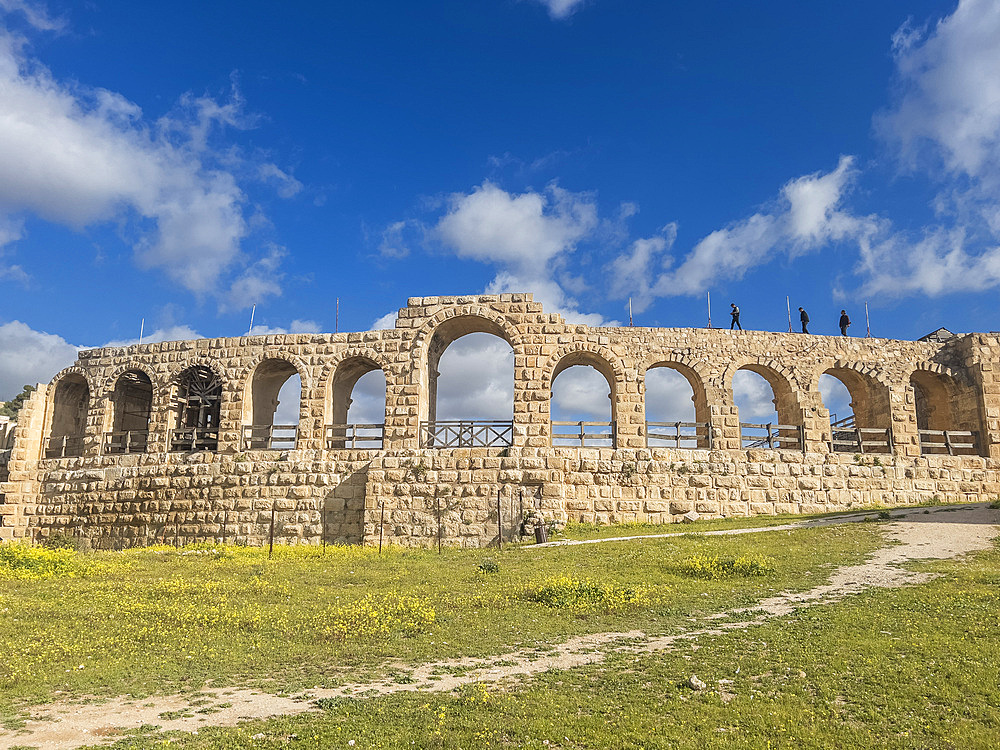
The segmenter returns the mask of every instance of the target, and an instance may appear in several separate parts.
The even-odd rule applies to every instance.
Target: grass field
[[[0,563],[0,719],[15,726],[25,706],[63,698],[196,692],[206,686],[250,686],[287,694],[390,675],[399,665],[549,646],[580,634],[639,629],[652,636],[689,629],[691,619],[753,603],[780,590],[810,588],[823,582],[833,567],[858,562],[883,542],[879,524],[855,524],[729,537],[686,536],[574,547],[464,551],[389,550],[384,554],[357,548],[276,548],[273,561],[263,549],[171,548],[82,555],[54,552],[59,559]],[[873,592],[836,604],[803,610],[789,618],[653,655],[613,656],[601,664],[548,673],[516,685],[466,687],[454,694],[411,694],[326,701],[324,712],[171,738],[174,747],[768,747],[991,747],[988,738],[1000,736],[999,557],[990,551],[967,563],[934,563],[944,577],[912,589]],[[121,746],[155,747],[163,737],[135,736]],[[702,692],[683,686],[692,672],[709,684]]]

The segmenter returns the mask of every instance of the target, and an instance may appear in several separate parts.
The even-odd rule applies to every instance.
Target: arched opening
[[[550,398],[551,442],[555,446],[592,447],[614,447],[616,442],[616,424],[614,410],[616,399],[616,381],[613,369],[608,362],[599,356],[590,352],[575,352],[564,357],[556,366],[553,372]]]
[[[784,377],[771,368],[761,365],[745,365],[734,373],[732,387],[740,423],[742,447],[757,449],[803,449],[802,420],[801,410],[790,384]]]
[[[365,357],[352,357],[341,362],[334,373],[327,398],[327,423],[325,429],[325,446],[328,450],[351,449],[379,449],[383,448],[386,411],[386,382],[385,373],[375,361]]]
[[[148,445],[149,423],[152,410],[153,389],[150,377],[140,370],[129,370],[121,375],[116,382],[111,401],[110,431],[104,434],[104,452],[110,454],[133,453],[143,453],[147,451]]]
[[[215,451],[218,446],[222,391],[222,381],[214,371],[205,366],[194,366],[183,371],[177,378],[173,405],[176,415],[176,428],[171,431],[170,451]]]
[[[301,399],[301,379],[297,368],[289,361],[282,359],[266,359],[256,366],[244,393],[243,408],[243,450],[292,450],[296,447]]]
[[[647,447],[711,448],[710,416],[706,393],[700,379],[692,369],[676,363],[662,362],[652,366],[646,371],[644,404],[646,425]]]
[[[873,378],[851,368],[830,368],[819,378],[818,387],[824,406],[829,413],[830,423],[829,443],[832,452],[861,453],[890,453],[892,449],[891,416],[888,389]]]
[[[512,444],[513,432],[514,353],[513,349],[502,328],[492,321],[476,316],[459,316],[442,323],[435,331],[428,346],[427,365],[426,419],[421,424],[420,443],[422,447],[450,448],[455,447],[506,447]]]
[[[82,455],[89,407],[90,393],[86,379],[81,374],[71,373],[59,380],[54,391],[49,428],[49,436],[45,451],[46,458],[57,458]]]
[[[977,399],[973,393],[965,393],[956,381],[947,375],[924,370],[915,370],[910,377],[910,383],[914,393],[914,405],[921,448],[921,452],[927,454],[974,455],[980,453],[980,438]]]

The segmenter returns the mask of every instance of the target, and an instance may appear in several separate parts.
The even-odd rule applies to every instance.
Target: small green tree
[[[35,389],[35,386],[24,385],[22,392],[9,401],[5,402],[0,405],[0,416],[6,416],[16,421],[18,414],[26,400]]]

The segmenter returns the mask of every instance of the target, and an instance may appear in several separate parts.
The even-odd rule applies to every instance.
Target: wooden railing
[[[326,450],[358,449],[379,450],[384,447],[384,424],[335,424],[325,426],[324,445]]]
[[[740,422],[741,442],[744,448],[751,449],[777,449],[804,450],[804,442],[803,427],[794,425],[785,425],[769,423],[744,423]],[[763,436],[759,433],[763,431]]]
[[[180,428],[171,430],[169,451],[176,452],[215,451],[218,447],[219,428],[212,428]]]
[[[419,445],[423,448],[497,447],[510,447],[513,442],[513,422],[502,420],[439,420],[420,422]]]
[[[831,452],[848,453],[892,453],[893,447],[893,440],[891,428],[863,428],[853,427],[848,429],[836,428],[832,429],[830,447]]]
[[[118,454],[141,453],[147,452],[148,442],[148,430],[134,431],[110,432],[104,433],[103,450],[104,454]]]
[[[973,455],[979,455],[979,433],[974,431],[953,431],[919,430],[920,445],[922,454]]]
[[[53,458],[74,457],[83,455],[84,435],[72,435],[68,436],[52,437],[47,439],[45,450],[45,458]]]
[[[650,422],[646,421],[646,447],[669,447],[691,449],[701,448],[712,449],[712,432],[708,423],[679,422]]]
[[[245,425],[242,429],[242,450],[294,450],[297,444],[298,430],[298,425]]]
[[[617,435],[615,422],[600,422],[582,421],[578,422],[555,421],[551,423],[551,440],[553,446],[582,447],[615,447]],[[590,428],[600,428],[599,431],[594,431]]]

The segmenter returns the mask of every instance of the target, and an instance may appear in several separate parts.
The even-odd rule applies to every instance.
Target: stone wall
[[[483,545],[497,537],[497,493],[505,538],[514,533],[526,502],[563,517],[600,522],[628,520],[671,521],[692,509],[705,516],[830,510],[874,504],[899,505],[933,498],[964,500],[994,498],[1000,486],[1000,335],[968,334],[943,342],[915,342],[748,331],[586,327],[544,312],[528,295],[410,299],[392,330],[357,333],[277,335],[171,342],[85,351],[76,363],[30,396],[21,413],[7,481],[0,484],[0,538],[35,537],[58,531],[80,535],[98,546],[120,547],[164,541],[222,540],[254,544],[265,543],[274,509],[276,539],[287,542],[395,543]],[[452,341],[474,331],[503,337],[514,351],[513,439],[509,448],[421,448],[421,424],[434,419],[438,358]],[[593,366],[608,379],[616,436],[615,448],[553,447],[550,408],[552,382],[564,369],[577,363]],[[711,448],[689,450],[646,447],[645,373],[660,365],[678,370],[691,384],[697,416],[711,434]],[[742,368],[762,374],[773,389],[780,422],[793,426],[804,442],[793,450],[745,450],[732,391],[732,376]],[[207,367],[222,381],[217,446],[211,451],[171,452],[171,431],[178,426],[180,378],[191,367]],[[385,438],[380,450],[338,450],[326,441],[326,426],[343,421],[355,381],[370,369],[382,369],[386,378]],[[819,376],[833,373],[849,387],[859,425],[891,431],[892,452],[868,457],[830,451],[830,416],[818,393]],[[295,451],[248,451],[242,429],[265,414],[283,372],[299,374],[302,394]],[[121,423],[115,388],[126,373],[137,373],[151,385],[148,442],[140,454],[108,454],[107,434]],[[923,455],[919,429],[975,430],[979,455]],[[76,430],[74,457],[44,458],[51,437]]]

